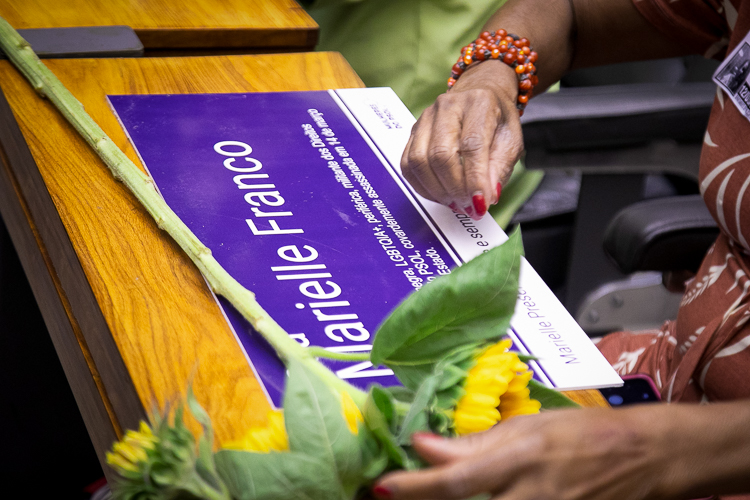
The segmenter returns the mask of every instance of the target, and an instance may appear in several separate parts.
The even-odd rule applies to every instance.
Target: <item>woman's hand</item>
[[[663,491],[664,479],[670,476],[670,457],[662,455],[666,446],[658,432],[660,408],[655,408],[658,414],[649,416],[645,407],[623,410],[592,409],[553,411],[531,416],[516,417],[487,431],[457,439],[446,439],[428,434],[414,435],[413,447],[433,467],[415,472],[394,472],[383,477],[373,489],[376,498],[407,499],[465,499],[481,493],[489,493],[498,499],[632,500],[651,498],[669,498],[672,491]]]
[[[401,161],[402,170],[406,178],[420,195],[478,219],[486,213],[488,205],[498,202],[502,185],[509,179],[513,167],[521,153],[523,145],[519,115],[515,105],[518,85],[515,73],[510,67],[499,61],[486,61],[466,71],[450,92],[441,95],[431,107],[425,110],[415,125]]]

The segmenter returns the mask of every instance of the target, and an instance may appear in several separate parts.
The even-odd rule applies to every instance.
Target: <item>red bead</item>
[[[480,38],[485,40],[487,41],[491,40],[492,36],[491,32],[485,31],[481,33]]]
[[[515,61],[516,57],[515,55],[510,52],[507,52],[503,57],[503,62],[505,62],[507,64],[511,64]]]
[[[515,40],[513,41],[513,45],[520,48],[524,46],[523,45],[520,39],[519,40]]]
[[[522,38],[518,41],[521,42],[521,46],[528,47],[530,44],[529,40],[526,38]]]
[[[515,67],[515,72],[520,75],[521,74],[523,74],[525,70],[525,66],[522,64],[520,64]]]
[[[519,82],[519,89],[523,91],[528,91],[530,90],[534,87],[529,79],[524,79]]]
[[[531,51],[529,55],[529,61],[533,63],[535,63],[537,60],[538,56],[537,52],[533,51]]]
[[[524,111],[525,110],[521,109],[517,112],[519,112],[519,117],[523,116],[524,112]]]
[[[523,64],[526,60],[526,56],[525,56],[522,54],[518,54],[517,57],[517,61],[519,64]]]
[[[509,45],[513,43],[515,41],[512,36],[507,36],[503,39],[508,42]]]
[[[517,98],[518,102],[522,104],[526,104],[527,103],[529,99],[528,95],[519,94]]]
[[[477,47],[480,47],[485,45],[489,42],[488,41],[482,38],[478,38],[475,43]]]
[[[536,69],[535,65],[532,63],[528,63],[526,64],[527,72],[530,73],[534,73]]]
[[[453,73],[455,73],[459,75],[462,74],[463,70],[463,67],[457,62],[452,68]]]
[[[499,49],[495,49],[491,51],[491,55],[492,59],[498,59],[501,53]]]
[[[529,47],[525,46],[523,48],[522,46],[521,53],[528,56],[531,52],[531,50]]]
[[[531,81],[533,86],[536,86],[538,83],[538,78],[536,75],[532,75],[529,77]]]
[[[500,29],[495,32],[496,36],[501,37],[501,38],[507,36],[507,31],[503,29]]]
[[[481,61],[485,60],[485,51],[483,50],[477,50],[476,55],[475,53],[475,58],[477,61]]]
[[[502,42],[498,45],[498,49],[502,52],[506,52],[508,49],[508,44],[504,42]]]

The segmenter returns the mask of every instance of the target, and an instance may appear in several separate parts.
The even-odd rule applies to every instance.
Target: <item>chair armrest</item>
[[[605,233],[604,245],[605,251],[615,262],[622,272],[629,273],[648,270],[664,271],[679,270],[697,270],[707,250],[715,240],[720,231],[699,194],[642,201],[621,210],[612,220]]]
[[[526,150],[565,151],[595,148],[640,145],[661,140],[672,140],[680,142],[702,142],[711,108],[715,97],[715,84],[708,82],[672,84],[635,84],[572,88],[561,88],[559,92],[543,94],[534,98],[528,106],[522,119]]]

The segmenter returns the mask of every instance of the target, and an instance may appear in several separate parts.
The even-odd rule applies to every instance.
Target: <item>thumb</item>
[[[412,437],[412,443],[415,450],[425,461],[432,465],[441,465],[477,455],[482,452],[485,447],[489,447],[489,436],[484,432],[472,434],[458,438],[447,438],[434,434],[433,433],[415,433]]]

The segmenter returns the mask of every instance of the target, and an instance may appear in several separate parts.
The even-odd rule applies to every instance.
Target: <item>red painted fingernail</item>
[[[464,207],[463,211],[469,216],[472,217],[473,215],[473,209],[471,205]]]
[[[477,217],[483,217],[487,210],[487,207],[485,199],[482,193],[477,193],[472,196],[472,201]]]
[[[385,487],[381,485],[375,485],[371,490],[374,495],[378,498],[383,499],[389,499],[393,497],[392,491]]]
[[[458,212],[459,210],[455,202],[452,203],[448,205],[454,212]]]
[[[499,181],[496,188],[497,198],[499,201],[502,191],[502,185]]]

